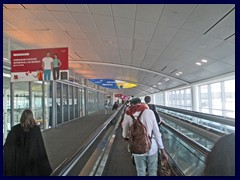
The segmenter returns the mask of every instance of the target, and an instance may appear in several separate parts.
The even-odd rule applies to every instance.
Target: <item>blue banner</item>
[[[99,86],[101,86],[105,88],[115,89],[119,89],[115,80],[111,79],[89,79],[89,81]]]

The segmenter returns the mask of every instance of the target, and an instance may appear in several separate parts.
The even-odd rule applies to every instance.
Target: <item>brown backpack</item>
[[[129,115],[132,117],[133,121],[133,123],[130,128],[129,135],[129,148],[131,152],[131,153],[138,154],[143,154],[149,151],[151,147],[152,142],[151,141],[151,137],[148,136],[147,130],[145,126],[144,126],[140,120],[141,114],[142,116],[143,111],[142,110],[137,119],[135,119],[133,115]]]

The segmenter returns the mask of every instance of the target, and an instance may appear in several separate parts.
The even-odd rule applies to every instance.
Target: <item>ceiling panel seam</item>
[[[163,7],[163,8],[157,22],[156,26],[152,35],[151,40],[150,38],[149,44],[146,50],[146,52],[141,63],[140,67],[142,67],[143,62],[146,56],[146,55],[151,43],[150,42],[151,42],[153,38],[159,23],[162,16],[163,12],[165,8],[165,3]]]
[[[205,35],[211,30],[224,19],[234,10],[235,10],[235,8],[234,6],[231,10],[224,15],[222,16],[224,17],[222,17],[215,23],[206,31],[204,32],[204,36]]]
[[[189,15],[186,19],[184,23],[183,23],[181,27],[179,27],[179,28],[175,34],[170,40],[168,43],[169,45],[171,42],[180,30],[181,30],[185,23],[186,23],[193,13],[198,6],[197,4],[194,9],[193,7],[193,9]],[[159,58],[159,56],[160,58],[162,54],[163,54],[167,47],[169,47],[167,44],[166,46],[163,50],[162,52],[158,57],[151,67],[150,69],[152,69],[154,65]]]

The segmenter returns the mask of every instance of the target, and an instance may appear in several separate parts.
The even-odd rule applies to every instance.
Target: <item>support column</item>
[[[155,104],[156,102],[155,98],[155,94],[152,95],[153,100],[152,103]]]
[[[57,90],[56,85],[56,81],[53,81],[52,84],[52,128],[55,128],[57,125],[57,111],[56,96]]]
[[[11,127],[14,126],[14,93],[13,84],[14,83],[10,82],[10,87],[11,101],[10,105],[11,109],[11,125],[10,123]]]
[[[163,106],[167,106],[167,92],[165,90],[163,93]]]
[[[97,88],[97,100],[98,102],[97,105],[98,103],[97,107],[97,111],[101,110],[100,109],[100,99],[99,86],[95,87]]]
[[[42,99],[43,97],[42,102],[42,114],[43,126],[43,130],[47,129],[45,127],[45,108],[46,110],[45,105],[45,81],[42,81]]]
[[[32,86],[32,82],[29,82],[29,107],[32,111],[33,109],[33,101],[32,98],[33,100]],[[35,118],[36,118],[36,117],[35,116]]]
[[[84,79],[84,85],[87,87],[84,87],[84,103],[85,109],[84,107],[85,111],[85,115],[88,115],[88,108],[87,110],[88,106],[87,98],[88,100],[87,95],[87,88],[88,84],[87,79]]]
[[[193,85],[192,87],[191,85],[191,89],[192,93],[191,92],[192,96],[192,110],[195,111],[199,111],[199,106],[198,91],[198,86],[197,85]]]

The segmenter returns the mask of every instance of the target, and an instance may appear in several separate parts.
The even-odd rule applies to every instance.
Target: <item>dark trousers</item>
[[[55,80],[59,79],[59,68],[58,67],[54,67],[53,70],[53,79]]]

